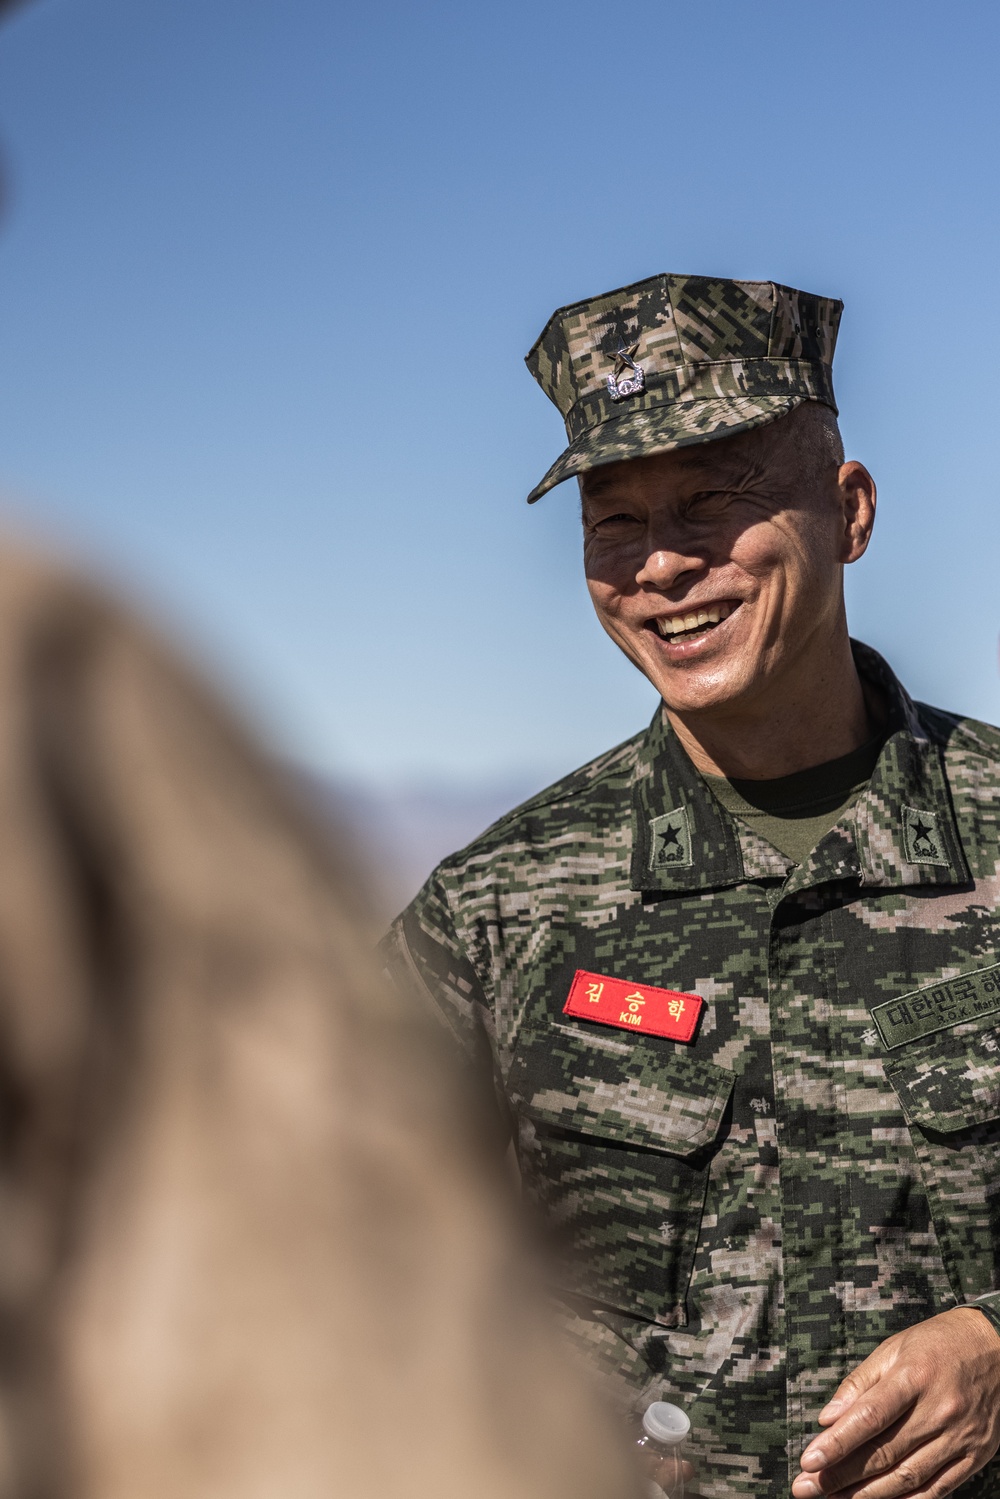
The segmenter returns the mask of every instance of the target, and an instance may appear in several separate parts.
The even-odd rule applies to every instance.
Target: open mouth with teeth
[[[739,606],[737,602],[721,602],[665,617],[659,617],[651,622],[655,627],[660,636],[672,640],[680,640],[690,638],[709,631],[728,618]]]

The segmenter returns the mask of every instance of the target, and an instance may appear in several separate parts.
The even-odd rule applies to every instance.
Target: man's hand
[[[791,1486],[794,1499],[813,1499],[819,1495],[849,1495],[851,1499],[941,1499],[983,1467],[1000,1449],[1000,1334],[980,1311],[966,1307],[947,1311],[886,1340],[844,1380],[818,1420],[829,1429],[813,1440],[801,1456],[802,1471]]]
[[[693,1465],[686,1461],[678,1462],[675,1457],[655,1457],[646,1465],[645,1472],[669,1499],[678,1487],[685,1488],[690,1484],[695,1472]]]

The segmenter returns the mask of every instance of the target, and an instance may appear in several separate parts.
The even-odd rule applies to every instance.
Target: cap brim
[[[733,435],[777,420],[810,399],[806,396],[733,396],[643,408],[608,420],[585,431],[567,447],[527,498],[529,505],[567,478],[609,464],[664,452]]]

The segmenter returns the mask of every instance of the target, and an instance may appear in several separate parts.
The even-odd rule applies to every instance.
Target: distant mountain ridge
[[[411,900],[438,862],[445,856],[465,846],[500,817],[543,788],[551,777],[523,775],[465,783],[428,782],[382,787],[356,780],[319,777],[311,774],[302,777],[309,800],[319,803],[354,839],[371,878],[377,903],[387,918],[397,913]]]

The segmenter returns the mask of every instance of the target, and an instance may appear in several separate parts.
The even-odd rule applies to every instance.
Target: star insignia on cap
[[[627,368],[636,369],[635,357],[638,352],[639,346],[638,341],[629,347],[625,346],[624,341],[620,340],[615,359],[614,372],[616,379],[622,375]]]
[[[607,377],[607,386],[612,401],[616,403],[643,392],[645,388],[645,375],[642,366],[636,363],[635,357],[639,348],[639,342],[626,346],[623,339],[619,338],[613,373]]]

